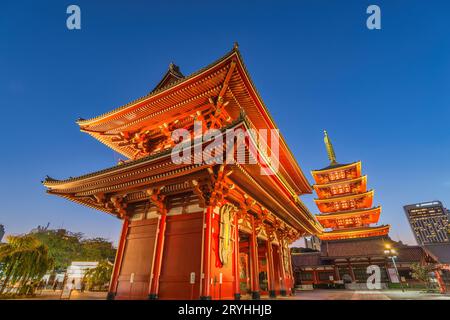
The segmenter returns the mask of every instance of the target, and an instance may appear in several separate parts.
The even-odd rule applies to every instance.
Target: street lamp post
[[[404,292],[404,289],[400,276],[397,266],[396,262],[395,261],[397,257],[397,253],[395,249],[392,248],[388,245],[386,245],[386,249],[384,250],[384,254],[389,258],[391,259],[397,275],[401,288],[402,292]]]

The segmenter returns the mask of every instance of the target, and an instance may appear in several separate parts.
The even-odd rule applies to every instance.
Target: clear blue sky
[[[362,160],[364,173],[368,174],[369,187],[375,189],[375,204],[384,206],[381,221],[392,225],[391,237],[413,243],[413,238],[402,209],[404,204],[438,199],[450,206],[450,86],[450,3],[446,1],[283,1],[159,1],[17,1],[2,3],[0,10],[0,100],[2,123],[0,223],[5,225],[7,233],[21,233],[48,222],[53,226],[83,232],[88,236],[102,236],[116,240],[120,227],[119,219],[46,194],[40,182],[46,174],[56,178],[67,178],[114,165],[118,158],[111,150],[78,130],[75,120],[79,117],[88,118],[112,109],[144,95],[159,81],[171,60],[179,65],[184,73],[188,74],[213,61],[231,49],[233,42],[238,41],[245,61],[256,85],[311,183],[309,171],[328,164],[321,131],[327,129],[335,146],[338,162]],[[69,32],[66,27],[66,7],[71,4],[80,5],[82,13],[82,30]],[[366,28],[366,9],[369,4],[378,4],[382,11],[382,30],[370,31]],[[312,195],[302,197],[312,212],[316,212]]]

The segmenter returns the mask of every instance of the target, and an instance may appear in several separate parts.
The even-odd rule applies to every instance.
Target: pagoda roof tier
[[[334,186],[338,186],[344,184],[349,184],[351,183],[360,182],[360,181],[365,184],[367,183],[367,175],[365,175],[352,179],[339,180],[328,183],[320,184],[314,184],[313,187],[316,190],[329,188]]]
[[[322,233],[319,237],[322,241],[337,240],[351,239],[360,238],[365,238],[374,237],[387,236],[389,232],[390,225],[380,225],[382,226],[366,227],[355,228],[343,229],[337,229],[330,231]]]
[[[323,199],[314,199],[315,202],[318,208],[321,213],[332,213],[336,212],[345,211],[351,209],[355,210],[360,209],[366,209],[371,208],[373,204],[373,200],[374,190],[371,190],[363,193],[344,195],[346,196],[339,196]]]
[[[339,170],[345,169],[349,169],[353,167],[356,167],[358,170],[358,172],[361,172],[361,161],[357,161],[355,162],[354,162],[346,164],[342,164],[338,163],[330,165],[321,169],[313,170],[310,172],[314,175],[315,174],[321,174],[331,172],[336,170],[337,169],[341,169]]]
[[[372,198],[374,194],[374,190],[372,188],[371,190],[361,193],[343,195],[339,195],[328,198],[321,199],[317,198],[313,200],[317,203],[315,204],[334,202],[339,201],[352,200],[360,198],[368,197]]]
[[[347,164],[339,164],[331,165],[325,168],[318,170],[312,170],[311,173],[314,179],[316,185],[340,182],[347,180],[356,178],[361,176],[361,160],[353,163]]]
[[[188,76],[183,76],[179,70],[173,66],[154,90],[147,95],[109,112],[90,119],[77,121],[81,131],[87,133],[114,150],[131,159],[144,158],[154,151],[159,152],[159,148],[166,148],[171,145],[160,142],[169,139],[171,131],[180,128],[192,128],[195,119],[205,118],[209,127],[211,123],[219,127],[225,127],[216,117],[226,114],[230,117],[220,120],[224,122],[236,120],[244,112],[248,120],[255,129],[277,129],[276,125],[250,77],[236,45],[230,52],[213,63]],[[280,134],[279,152],[280,172],[291,188],[298,194],[313,192],[310,185],[284,139]],[[151,143],[143,147],[141,142],[133,139],[142,136],[151,137]],[[153,148],[154,144],[160,147]]]
[[[343,225],[357,224],[364,225],[368,225],[373,223],[377,223],[379,219],[381,211],[381,206],[372,208],[360,210],[345,211],[327,214],[322,214],[316,215],[316,218],[319,222],[324,228],[337,228]]]
[[[49,177],[42,183],[48,188],[47,192],[113,215],[118,215],[117,206],[117,198],[124,199],[128,206],[148,199],[148,190],[161,189],[162,195],[168,195],[198,190],[197,184],[206,184],[211,178],[212,173],[219,165],[207,164],[203,162],[199,164],[175,164],[172,159],[170,149],[139,159],[130,161],[107,169],[81,176],[64,180],[56,180]],[[259,162],[255,164],[235,164],[223,165],[230,169],[227,177],[229,184],[251,196],[266,208],[295,228],[311,234],[321,233],[323,229],[314,217],[295,194],[291,192],[276,174],[263,176],[260,172],[263,164]],[[247,124],[243,120],[234,124],[232,128],[243,127]],[[246,149],[254,149],[246,146]]]
[[[360,177],[352,179],[346,180],[341,180],[331,183],[324,184],[320,184],[312,185],[317,194],[319,199],[325,199],[330,198],[334,196],[340,196],[345,195],[351,193],[362,193],[367,192],[367,176],[365,175]],[[335,190],[339,188],[342,193],[334,194],[332,192],[333,187]]]

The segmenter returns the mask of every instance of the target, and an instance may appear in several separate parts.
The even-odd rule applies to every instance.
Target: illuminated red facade
[[[191,163],[174,163],[171,154],[175,146],[171,133],[178,129],[185,129],[195,143],[194,122],[201,123],[201,129],[217,129],[224,134],[228,130],[240,130],[249,133],[250,138],[245,141],[245,156],[249,157],[255,149],[264,154],[270,150],[259,150],[255,142],[262,137],[253,135],[260,129],[272,130],[277,128],[248,74],[236,45],[229,53],[215,62],[189,76],[184,76],[173,63],[158,85],[146,96],[92,119],[77,121],[80,129],[127,158],[114,167],[74,178],[59,180],[48,177],[44,183],[50,193],[112,215],[122,220],[123,225],[109,293],[110,299],[233,299],[245,294],[256,299],[265,294],[272,296],[290,294],[294,284],[292,272],[289,244],[305,234],[321,234],[322,227],[299,199],[299,195],[312,192],[311,187],[282,137],[279,146],[279,170],[273,172],[271,164],[264,156],[254,163],[237,164]],[[200,141],[200,150],[210,145],[208,141]],[[261,168],[271,171],[271,175],[261,175]],[[194,149],[194,158],[199,155]]]

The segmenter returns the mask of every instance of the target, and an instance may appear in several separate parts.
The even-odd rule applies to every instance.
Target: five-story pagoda
[[[345,164],[337,163],[334,149],[326,131],[324,131],[324,140],[331,165],[319,170],[313,170],[312,174],[315,181],[314,188],[317,194],[318,198],[314,200],[320,212],[316,217],[319,222],[327,231],[320,236],[320,240],[338,240],[384,236],[388,234],[390,225],[372,226],[378,222],[381,211],[381,206],[372,207],[374,190],[367,190],[367,176],[361,174],[361,161]]]

